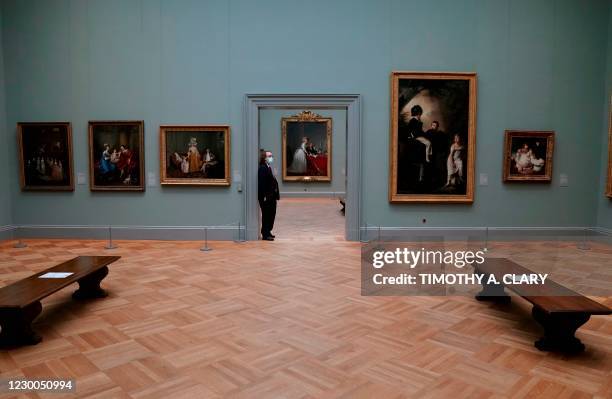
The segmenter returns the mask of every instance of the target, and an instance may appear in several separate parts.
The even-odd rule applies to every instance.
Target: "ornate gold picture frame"
[[[71,124],[67,122],[22,122],[17,124],[17,139],[19,156],[20,186],[23,191],[74,191],[74,180]]]
[[[298,114],[281,118],[282,142],[282,165],[283,181],[296,182],[331,182],[332,140],[332,118],[322,116],[310,111],[306,110]]]
[[[90,121],[88,125],[89,137],[89,163],[90,191],[145,191],[144,176],[145,165],[144,160],[144,121]]]
[[[550,182],[552,179],[553,159],[554,153],[554,137],[555,133],[552,131],[529,131],[505,130],[504,151],[503,180],[506,182]]]
[[[231,185],[230,170],[230,127],[226,125],[208,125],[196,126],[162,125],[160,129],[160,179],[162,185],[220,186],[227,186]]]
[[[396,71],[391,73],[390,156],[389,191],[389,202],[397,203],[472,203],[474,199],[474,176],[476,144],[476,107],[477,97],[475,73],[450,72],[441,73],[431,72],[400,72]]]

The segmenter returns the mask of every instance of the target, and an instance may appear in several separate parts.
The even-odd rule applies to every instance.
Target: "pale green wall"
[[[294,182],[282,182],[282,155],[281,118],[289,117],[301,111],[300,110],[264,109],[260,112],[260,147],[273,152],[276,159],[274,168],[277,172],[277,177],[281,193],[285,192],[292,193],[326,193],[323,195],[332,195],[345,192],[346,182],[346,110],[314,109],[308,109],[322,116],[332,118],[332,182],[314,182],[310,183]]]
[[[612,6],[609,7],[608,30],[607,64],[606,73],[606,80],[605,84],[606,90],[603,97],[603,121],[602,135],[601,158],[602,163],[600,189],[598,193],[598,214],[597,225],[608,229],[612,229],[612,199],[605,196],[605,189],[607,180],[608,150],[608,121],[610,109],[612,106],[611,102],[612,90]]]
[[[16,121],[69,120],[74,124],[75,171],[87,173],[87,121],[91,119],[145,119],[146,138],[146,170],[158,176],[158,125],[166,123],[227,123],[232,125],[232,170],[243,169],[243,102],[245,93],[357,93],[363,95],[363,222],[392,226],[416,226],[424,216],[432,226],[589,226],[596,224],[601,171],[601,132],[605,129],[602,112],[610,1],[548,0],[440,0],[436,1],[378,0],[230,0],[5,0],[2,4],[10,171],[14,223],[176,225],[220,224],[235,221],[241,213],[242,195],[235,188],[175,188],[147,187],[146,193],[90,193],[87,185],[77,187],[74,193],[21,193],[18,188],[14,130]],[[389,74],[393,70],[440,71],[474,71],[478,73],[477,172],[489,174],[489,186],[477,186],[474,205],[392,205],[388,203]],[[557,131],[553,184],[547,185],[508,185],[501,182],[502,131],[509,129],[548,129]],[[559,187],[559,173],[569,174],[570,187]],[[599,222],[608,215],[600,209]]]
[[[4,226],[8,226],[12,224],[11,209],[11,190],[14,188],[12,184],[9,168],[9,150],[15,151],[11,140],[9,140],[9,129],[7,129],[6,120],[4,69],[4,60],[2,48],[0,46],[0,230]],[[0,44],[2,41],[2,33],[0,28]],[[0,8],[0,26],[2,11]],[[0,231],[0,236],[3,234]]]

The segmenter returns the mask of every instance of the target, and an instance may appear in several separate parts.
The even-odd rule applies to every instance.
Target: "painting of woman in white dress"
[[[554,132],[546,131],[505,131],[505,138],[504,161],[504,181],[529,181],[550,182],[552,175],[552,169],[554,138]]]
[[[331,182],[331,149],[332,119],[314,113],[310,111],[303,111],[302,113],[289,117],[282,118],[283,163],[283,181],[316,181]]]
[[[391,105],[390,169],[389,178],[389,201],[395,203],[420,202],[453,202],[472,203],[474,196],[474,172],[476,144],[475,130],[476,112],[476,73],[393,72],[391,76],[392,82]]]
[[[230,185],[229,167],[230,147],[229,148],[230,131],[229,126],[160,126],[161,158],[161,185]]]

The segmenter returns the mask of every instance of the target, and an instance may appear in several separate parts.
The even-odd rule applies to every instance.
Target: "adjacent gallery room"
[[[0,398],[19,398],[612,398],[612,0],[258,0],[0,0]]]

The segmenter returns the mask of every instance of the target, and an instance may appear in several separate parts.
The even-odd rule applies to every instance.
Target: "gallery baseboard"
[[[313,197],[322,198],[335,198],[346,197],[346,192],[331,192],[309,191],[304,192],[280,192],[281,200],[283,197],[290,198],[309,198]]]
[[[611,230],[599,227],[401,227],[377,226],[369,225],[361,228],[361,235],[362,241],[380,240],[387,241],[424,241],[428,242],[457,241],[464,240],[472,242],[483,241],[493,241],[498,240],[502,241],[517,240],[564,240],[568,241],[593,240],[599,240],[610,241],[612,234]]]
[[[227,226],[208,226],[204,227],[198,226],[111,226],[112,240],[168,240],[203,241],[206,235],[209,241],[230,241],[244,239],[245,229],[236,225]],[[63,225],[22,225],[12,227],[8,237],[33,238],[51,238],[102,239],[109,239],[109,226]]]
[[[361,235],[363,242],[380,239],[387,241],[450,241],[465,240],[473,242],[484,241],[528,239],[535,240],[550,239],[579,241],[580,240],[602,240],[609,243],[612,239],[612,229],[600,227],[436,227],[397,227],[368,225],[361,227]],[[6,225],[0,227],[0,240],[18,238],[40,238],[109,239],[109,226],[65,225],[26,225],[16,226]],[[123,240],[172,240],[199,241],[204,240],[204,227],[196,226],[112,226],[112,239]],[[208,241],[231,241],[245,239],[245,226],[229,225],[227,226],[206,226]]]
[[[4,240],[11,239],[13,235],[13,226],[9,225],[3,225],[5,226],[0,226],[0,240]]]

